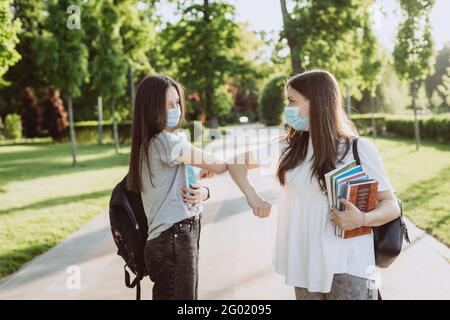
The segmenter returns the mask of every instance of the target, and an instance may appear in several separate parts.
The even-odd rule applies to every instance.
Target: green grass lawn
[[[115,155],[114,148],[110,145],[78,145],[78,166],[73,169],[69,144],[42,143],[5,146],[0,147],[0,278],[10,273],[35,256],[46,251],[84,224],[90,219],[107,209],[110,194],[114,185],[124,176],[127,171],[129,153],[128,148],[122,148],[119,155]]]
[[[72,168],[71,163],[70,148],[68,144],[34,143],[30,144],[4,145],[0,146],[0,278],[18,269],[21,265],[37,255],[44,252],[75,231],[93,217],[107,209],[111,189],[126,174],[130,147],[122,147],[120,155],[115,155],[112,145],[78,145],[78,167]],[[388,138],[380,138],[375,141],[384,161],[386,169],[397,194],[404,201],[404,212],[411,220],[450,246],[450,146],[425,141],[419,152],[415,152],[415,143],[411,140]]]
[[[396,194],[403,202],[404,214],[417,225],[449,246],[450,242],[450,146],[430,141],[423,141],[418,153],[415,149],[415,144],[413,140],[394,138],[382,138],[374,141],[383,159],[385,168],[390,178],[391,183],[396,190]]]

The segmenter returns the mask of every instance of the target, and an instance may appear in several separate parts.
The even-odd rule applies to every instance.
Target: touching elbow
[[[391,220],[393,220],[399,217],[401,213],[400,207],[397,201],[396,200],[393,204],[393,206]]]
[[[222,174],[226,172],[227,170],[227,166],[225,163],[223,164],[219,167],[217,172],[215,173],[219,174]]]
[[[399,217],[401,214],[401,210],[400,205],[396,200],[396,217]]]

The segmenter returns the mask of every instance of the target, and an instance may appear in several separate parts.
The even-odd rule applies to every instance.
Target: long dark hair
[[[167,120],[166,95],[167,89],[171,86],[175,88],[178,93],[180,99],[181,117],[177,126],[174,130],[180,127],[184,119],[185,109],[183,88],[178,82],[165,75],[151,75],[143,79],[140,83],[137,90],[134,105],[132,128],[131,151],[129,165],[129,171],[127,177],[127,188],[129,191],[138,192],[142,191],[142,182],[141,178],[142,168],[142,162],[146,163],[151,179],[152,175],[150,168],[149,157],[148,153],[149,145],[154,137],[165,129]]]
[[[314,153],[312,157],[311,174],[311,180],[314,176],[318,179],[321,191],[326,193],[324,174],[336,168],[336,163],[339,153],[339,146],[343,139],[346,144],[346,149],[338,163],[341,162],[345,155],[349,151],[351,137],[358,135],[356,128],[346,115],[343,109],[342,94],[338,84],[334,76],[329,72],[322,70],[313,70],[296,75],[287,81],[286,88],[291,87],[297,91],[310,101],[309,131],[297,131],[290,127],[286,135],[287,146],[282,152],[279,163],[277,173],[277,178],[282,185],[286,184],[285,176],[287,171],[292,169],[303,163],[307,155],[309,137],[311,137]]]

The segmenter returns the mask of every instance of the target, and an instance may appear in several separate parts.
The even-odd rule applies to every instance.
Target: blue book
[[[187,166],[186,164],[186,186],[190,187],[190,185],[198,183],[197,177],[196,177],[194,169],[192,165],[188,164]]]
[[[331,182],[333,187],[333,202],[337,209],[338,206],[337,189],[337,181],[349,176],[354,175],[363,171],[361,166],[359,165],[358,165],[354,167],[331,178]]]
[[[360,181],[369,179],[369,178],[365,173],[364,175],[350,179],[352,180],[337,181],[337,187],[336,189],[337,199],[342,198],[346,198],[346,194],[347,186],[350,182],[356,181]],[[341,211],[344,210],[344,205],[339,202],[337,204],[337,209]]]
[[[198,183],[198,180],[195,174],[195,173],[194,169],[192,165],[187,164],[186,166],[185,164],[186,170],[186,185],[187,187],[191,187],[192,184],[194,184]],[[201,203],[196,206],[196,212],[200,212],[203,211],[203,206]],[[192,207],[192,204],[185,204],[189,207]]]

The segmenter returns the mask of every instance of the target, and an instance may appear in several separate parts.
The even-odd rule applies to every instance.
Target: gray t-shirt
[[[204,207],[200,204],[189,211],[188,208],[181,195],[181,188],[186,186],[186,165],[176,159],[191,146],[184,136],[168,132],[162,132],[155,136],[149,146],[149,158],[150,166],[154,188],[151,183],[146,163],[142,163],[142,173],[141,177],[143,186],[143,190],[141,193],[144,209],[148,220],[149,229],[148,240],[156,238],[164,231],[168,229],[174,224],[187,218],[198,216],[202,211]]]

